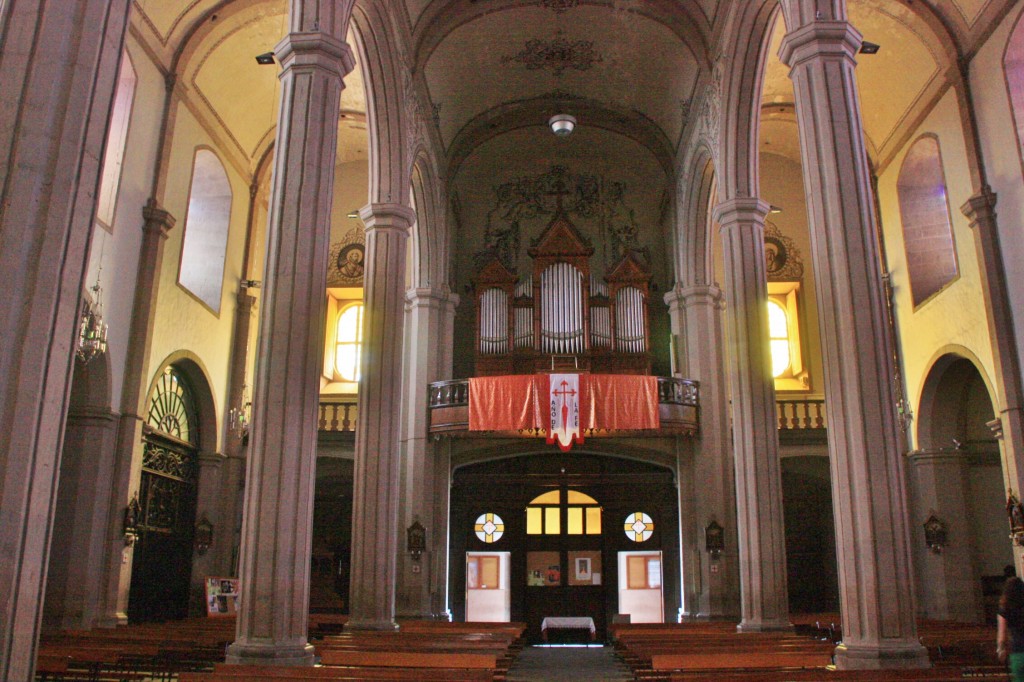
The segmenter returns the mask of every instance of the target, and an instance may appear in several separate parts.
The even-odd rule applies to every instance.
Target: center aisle
[[[610,682],[631,681],[635,679],[627,667],[620,661],[610,647],[526,647],[517,656],[508,673],[507,682],[576,682],[583,680],[598,682]]]

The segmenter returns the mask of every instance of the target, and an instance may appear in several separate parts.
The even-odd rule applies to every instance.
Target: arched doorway
[[[171,365],[158,378],[149,397],[149,408],[144,428],[142,469],[137,504],[132,503],[138,535],[135,545],[128,611],[129,621],[137,622],[183,618],[188,615],[198,475],[199,423],[194,389],[186,376],[178,367]]]
[[[673,473],[666,468],[616,457],[569,453],[542,453],[464,466],[454,471],[451,498],[451,565],[449,592],[454,619],[466,621],[470,570],[494,572],[481,558],[507,553],[507,583],[508,596],[510,620],[527,622],[529,639],[542,640],[541,624],[546,617],[592,617],[597,641],[604,639],[606,628],[616,614],[634,607],[620,599],[620,565],[644,569],[644,585],[626,580],[626,589],[646,592],[647,600],[654,589],[660,596],[660,616],[677,613],[680,586],[678,501]],[[489,515],[502,519],[501,538],[478,531],[478,520]],[[625,525],[627,518],[645,514],[650,528],[638,533]]]
[[[930,618],[975,621],[985,618],[993,621],[1005,565],[1013,563],[1012,548],[1007,538],[1006,495],[998,443],[987,423],[994,419],[994,410],[988,387],[977,365],[966,350],[941,356],[933,365],[922,388],[918,414],[918,449],[910,453],[911,515],[910,524],[920,616]],[[928,546],[923,525],[934,518],[947,532],[944,546]]]

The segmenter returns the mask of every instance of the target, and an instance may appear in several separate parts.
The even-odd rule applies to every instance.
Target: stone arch
[[[412,167],[412,160],[408,158],[410,133],[405,101],[410,85],[410,76],[402,65],[393,32],[395,28],[388,12],[377,2],[361,2],[355,6],[352,17],[358,62],[361,66],[366,94],[370,165],[369,182],[369,203],[409,205]]]
[[[717,117],[717,133],[713,138],[718,140],[718,200],[723,201],[736,198],[756,198],[759,194],[759,162],[758,158],[761,109],[760,102],[771,31],[778,9],[778,0],[757,0],[750,2],[736,3],[734,12],[729,18],[727,34],[735,37],[727,46],[723,53],[731,68],[716,65],[711,87],[718,89],[720,112]]]
[[[435,288],[444,286],[448,283],[449,239],[449,227],[445,212],[443,184],[431,157],[421,149],[417,153],[411,176],[412,197],[417,216],[412,236],[412,271],[409,278],[414,288]]]
[[[1024,12],[1016,20],[1005,48],[1002,60],[1012,119],[1014,123],[1018,145],[1018,153],[1024,171]]]
[[[194,393],[199,424],[199,440],[197,444],[200,450],[206,452],[216,452],[219,448],[221,437],[219,426],[221,421],[218,417],[217,407],[219,403],[215,398],[210,380],[211,375],[200,357],[191,351],[183,349],[170,354],[158,365],[158,369],[153,374],[145,394],[147,401],[160,377],[167,367],[174,366],[184,373],[190,382]]]
[[[677,284],[682,287],[707,285],[713,282],[712,236],[711,231],[710,211],[716,182],[715,168],[711,150],[704,145],[700,145],[688,162],[685,173],[686,183],[681,189],[678,200],[681,205],[679,214],[686,223],[678,226],[677,251],[674,262],[677,269],[675,276]]]
[[[985,433],[984,423],[995,418],[996,393],[979,360],[969,349],[959,346],[948,346],[940,350],[928,367],[916,405],[917,425],[916,432],[918,449],[956,448],[954,441],[966,443],[968,435]],[[983,421],[981,413],[970,415],[962,411],[972,401],[984,401],[987,416]]]

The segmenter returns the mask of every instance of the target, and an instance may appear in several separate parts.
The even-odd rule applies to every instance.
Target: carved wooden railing
[[[776,401],[776,407],[779,430],[786,430],[826,429],[825,416],[825,401],[821,399],[786,399]]]
[[[319,431],[346,433],[354,433],[358,414],[357,403],[357,397],[353,395],[337,399],[323,400],[319,403],[318,427]]]
[[[665,435],[694,434],[698,426],[699,392],[698,381],[673,377],[657,377],[657,385],[661,430]],[[469,379],[460,379],[431,383],[428,388],[428,403],[430,414],[430,431],[435,434],[468,435]],[[614,435],[609,432],[600,435]]]

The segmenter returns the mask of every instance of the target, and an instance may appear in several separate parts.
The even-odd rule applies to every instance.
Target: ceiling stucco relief
[[[690,99],[698,71],[697,61],[683,42],[667,27],[638,14],[607,7],[582,4],[560,15],[542,6],[521,7],[485,14],[452,30],[432,52],[424,70],[431,99],[440,105],[440,129],[447,147],[461,128],[475,117],[509,102],[531,100],[556,91],[605,103],[611,109],[639,113],[658,124],[670,139],[678,139],[682,125],[678,101]]]

